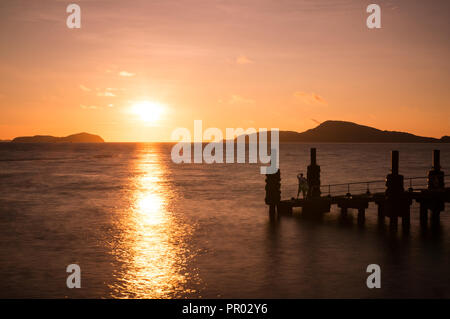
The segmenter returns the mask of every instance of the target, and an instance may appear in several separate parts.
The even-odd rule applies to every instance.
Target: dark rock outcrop
[[[11,142],[20,143],[103,143],[104,141],[100,136],[87,133],[79,133],[63,137],[57,137],[45,135],[41,135],[22,137],[18,137],[14,138]]]

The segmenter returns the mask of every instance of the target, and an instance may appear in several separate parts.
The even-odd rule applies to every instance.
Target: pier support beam
[[[381,225],[384,225],[385,220],[384,203],[384,199],[379,198],[375,200],[375,204],[377,205],[377,211],[378,223],[381,227]]]
[[[440,210],[437,209],[437,210],[432,211],[431,214],[431,220],[433,224],[435,224],[439,223],[440,219]]]
[[[276,209],[276,205],[273,204],[269,206],[269,216],[271,221],[276,220],[276,216],[277,214]]]
[[[394,227],[398,225],[398,217],[396,216],[391,216],[390,219],[390,226]]]
[[[358,211],[358,224],[364,224],[365,220],[365,209],[363,208],[359,208]]]
[[[277,207],[278,213],[278,214],[290,216],[293,214],[293,207],[284,202],[280,202]]]
[[[336,202],[337,206],[341,209],[341,218],[346,217],[347,215],[348,209],[356,209],[358,212],[357,216],[358,224],[360,225],[364,224],[365,220],[365,211],[369,206],[369,199],[365,197],[354,197],[350,198],[344,197],[346,198],[341,198]]]
[[[428,210],[425,204],[424,203],[420,203],[420,223],[422,226],[426,226],[428,221]]]
[[[410,225],[410,211],[409,211],[403,215],[402,218],[402,226],[405,227],[409,227]]]
[[[384,222],[385,219],[384,212],[383,204],[381,203],[377,203],[378,205],[377,204],[378,209],[377,210],[378,221],[380,222]]]

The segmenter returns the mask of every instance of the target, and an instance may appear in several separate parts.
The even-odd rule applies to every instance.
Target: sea
[[[175,164],[171,158],[172,143],[40,144],[0,143],[0,298],[450,298],[450,208],[447,203],[439,224],[420,227],[417,202],[412,205],[410,230],[378,223],[376,206],[372,203],[367,211],[365,225],[357,225],[357,212],[351,210],[344,219],[336,206],[321,218],[308,218],[295,209],[293,215],[271,220],[265,202],[265,176],[260,173],[260,164]],[[400,151],[400,172],[405,178],[405,188],[423,189],[432,163],[432,150],[441,149],[441,170],[450,175],[450,144],[298,144],[280,144],[281,197],[287,199],[297,196],[297,173],[306,173],[311,147],[317,148],[317,162],[321,167],[322,194],[374,192],[383,191],[385,178],[390,171],[392,150]],[[373,264],[380,265],[380,288],[369,289],[367,285],[367,267]],[[74,263],[80,267],[81,288],[68,288],[67,279],[71,274],[66,268]],[[329,187],[325,185],[366,181],[376,182]]]

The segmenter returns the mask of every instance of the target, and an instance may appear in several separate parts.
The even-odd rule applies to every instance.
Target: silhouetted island
[[[374,128],[350,122],[342,121],[333,121],[329,120],[322,123],[316,127],[301,133],[293,131],[279,131],[280,142],[317,142],[340,143],[441,143],[450,143],[450,136],[445,136],[440,139],[419,136],[404,132],[390,131],[384,131]]]
[[[24,137],[18,137],[14,138],[11,142],[16,143],[103,143],[104,141],[100,136],[87,133],[80,133],[71,135],[64,137],[57,137],[45,135],[28,136]]]

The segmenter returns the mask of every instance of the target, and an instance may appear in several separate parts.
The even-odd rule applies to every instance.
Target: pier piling
[[[365,209],[363,208],[359,208],[358,211],[358,224],[364,224],[365,220]]]
[[[428,210],[425,204],[426,203],[420,203],[420,223],[422,226],[426,226],[428,221]]]
[[[399,174],[399,152],[395,150],[392,153],[392,164],[391,173],[387,175],[386,180],[385,202],[384,209],[384,215],[389,217],[391,226],[397,225],[398,221],[398,217],[402,217],[402,226],[409,226],[410,212],[410,206],[412,201],[409,197],[404,190],[404,176]]]
[[[384,207],[383,202],[379,201],[376,201],[377,206],[377,210],[378,222],[381,223],[379,224],[384,223],[385,218],[384,213]]]
[[[445,177],[444,173],[441,169],[440,162],[440,150],[434,150],[432,156],[432,169],[428,172],[427,189],[421,191],[420,197],[416,199],[420,204],[420,221],[422,226],[426,226],[428,219],[428,210],[431,210],[431,221],[435,224],[439,222],[440,216],[440,212],[445,210],[445,201],[449,199],[445,189]]]
[[[278,169],[276,173],[272,174],[266,174],[266,184],[265,189],[266,191],[265,202],[269,207],[269,214],[271,219],[275,219],[276,215],[280,213],[281,189],[281,181],[280,170]]]
[[[315,198],[320,197],[321,193],[320,187],[321,183],[320,182],[320,167],[317,163],[316,154],[316,148],[311,148],[310,153],[310,164],[307,168],[307,177],[308,187],[307,198]]]

